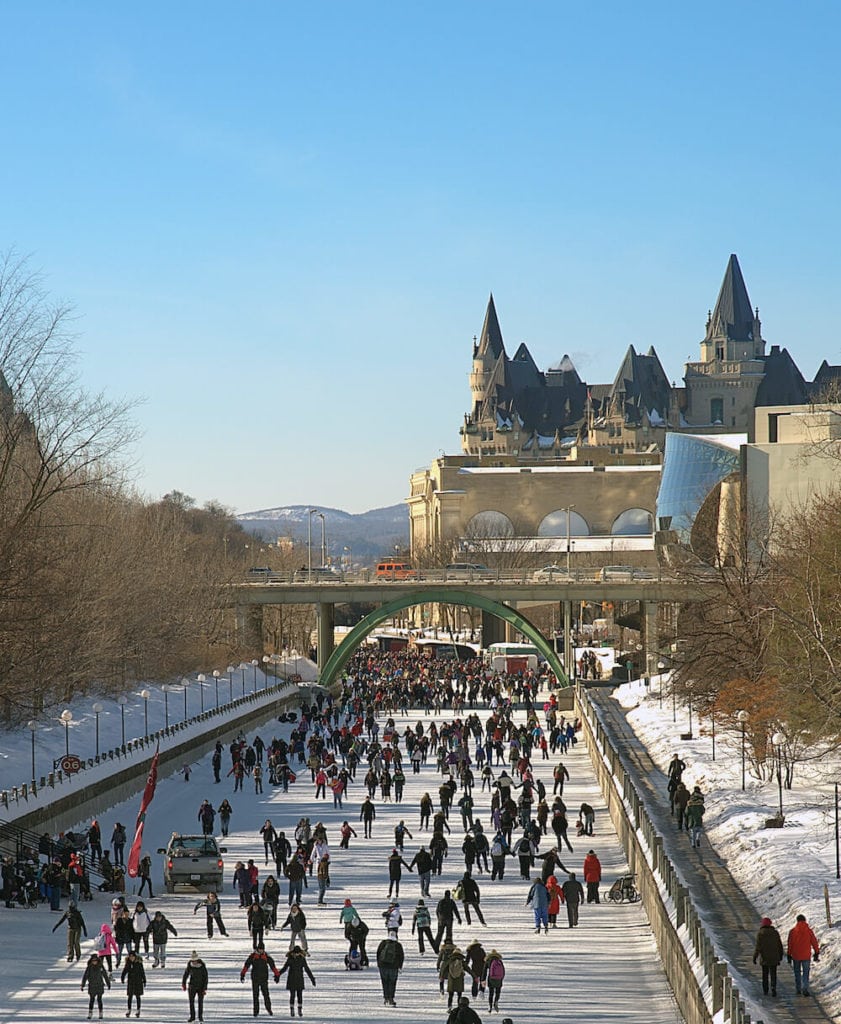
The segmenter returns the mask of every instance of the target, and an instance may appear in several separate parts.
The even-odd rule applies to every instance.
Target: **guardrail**
[[[733,1024],[750,1024],[751,1018],[726,963],[716,956],[713,944],[685,886],[680,882],[677,870],[664,850],[662,838],[649,816],[633,779],[585,690],[580,685],[576,691],[576,702],[596,775],[613,822],[636,880],[675,998],[687,1024],[710,1024],[713,1018]]]
[[[629,571],[612,572],[603,576],[601,569],[571,569],[569,573],[564,570],[548,573],[543,570],[527,569],[504,569],[472,572],[466,571],[449,572],[445,569],[414,569],[410,575],[402,574],[379,575],[373,570],[324,574],[313,570],[311,574],[304,570],[292,572],[264,571],[247,573],[243,582],[256,585],[293,584],[380,584],[442,583],[489,583],[493,582],[558,584],[584,582],[610,583],[615,582],[698,582],[693,578],[659,570],[629,567]]]

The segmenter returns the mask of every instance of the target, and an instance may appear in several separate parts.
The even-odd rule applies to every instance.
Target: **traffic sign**
[[[81,760],[77,755],[69,754],[61,758],[60,762],[60,766],[63,772],[67,774],[75,773],[81,770]]]

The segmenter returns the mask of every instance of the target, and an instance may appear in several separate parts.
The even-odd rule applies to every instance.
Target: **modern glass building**
[[[740,449],[747,441],[747,434],[729,434],[695,435],[667,431],[661,482],[657,499],[657,523],[670,518],[669,529],[676,531],[681,542],[689,544],[692,526],[704,501],[717,484],[739,469]]]

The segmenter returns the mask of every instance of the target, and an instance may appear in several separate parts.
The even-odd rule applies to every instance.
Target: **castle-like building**
[[[546,371],[539,370],[525,343],[510,357],[506,351],[492,295],[489,300],[481,333],[474,341],[470,383],[472,406],[460,430],[462,454],[501,464],[568,459],[601,462],[605,456],[650,456],[663,450],[666,431],[701,433],[746,433],[751,441],[756,407],[796,405],[825,398],[826,389],[837,384],[840,369],[823,363],[814,381],[807,382],[786,349],[773,344],[767,352],[758,310],[752,307],[736,255],[730,256],[715,306],[708,315],[699,361],[686,363],[682,388],[671,384],[653,347],[641,355],[630,345],[612,383],[588,383],[582,380],[568,354]]]

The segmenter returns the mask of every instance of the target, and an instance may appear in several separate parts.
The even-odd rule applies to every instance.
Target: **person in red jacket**
[[[594,850],[590,849],[584,860],[583,867],[583,874],[587,889],[587,903],[599,903],[599,884],[601,880],[601,864]]]
[[[798,914],[796,918],[796,925],[789,931],[787,946],[787,960],[793,967],[796,992],[805,996],[809,996],[810,961],[813,953],[815,962],[818,962],[820,949],[815,934],[809,926],[804,915]]]

